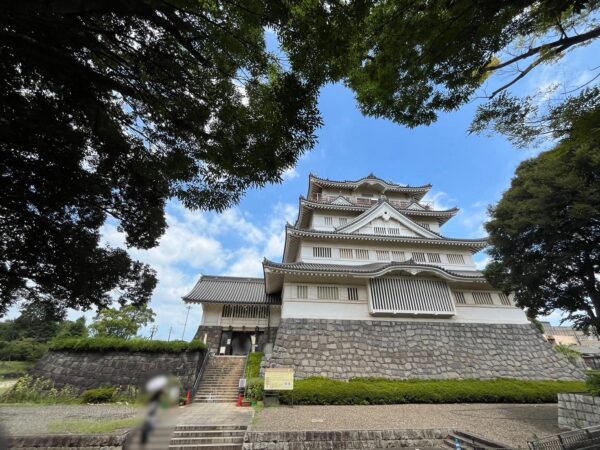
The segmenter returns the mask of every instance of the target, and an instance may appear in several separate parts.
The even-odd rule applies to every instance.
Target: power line
[[[182,337],[181,339],[183,342],[184,338],[185,332],[189,315],[190,309],[191,309],[191,305],[189,305],[185,308],[187,308],[187,312],[186,317],[182,334]]]

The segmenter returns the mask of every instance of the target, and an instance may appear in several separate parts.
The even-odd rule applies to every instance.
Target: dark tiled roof
[[[366,274],[379,272],[384,269],[396,267],[401,268],[416,268],[426,268],[438,270],[457,277],[483,279],[483,274],[478,271],[451,271],[438,266],[427,264],[418,263],[411,259],[403,262],[372,263],[357,265],[327,264],[298,262],[294,263],[278,263],[265,259],[263,263],[264,267],[279,268],[285,270],[296,271],[319,272],[337,272]]]
[[[254,278],[210,276],[202,276],[190,293],[183,297],[184,301],[189,302],[212,303],[245,304],[281,304],[281,300],[280,295],[274,294],[266,294],[264,282],[264,278]]]
[[[396,189],[400,191],[427,191],[431,188],[431,184],[420,186],[416,186],[402,185],[384,180],[372,174],[358,180],[342,180],[344,181],[330,180],[325,178],[321,178],[311,173],[310,178],[320,184],[324,184],[334,186],[346,185],[349,187],[354,187],[363,182],[370,180],[374,180],[382,183],[393,189]]]

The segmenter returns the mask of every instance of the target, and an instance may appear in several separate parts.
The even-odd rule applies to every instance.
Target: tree
[[[597,128],[590,134],[590,123],[598,123],[598,113],[590,113],[575,124],[574,132],[554,149],[522,163],[519,167],[509,189],[498,204],[490,210],[491,220],[485,225],[490,237],[492,261],[485,270],[486,277],[495,285],[507,292],[515,292],[517,305],[526,308],[530,317],[549,313],[556,309],[562,310],[577,329],[600,334],[600,133]]]
[[[597,14],[600,3],[596,0],[537,0],[513,1],[459,0],[450,2],[445,0],[390,0],[386,1],[362,1],[298,2],[278,31],[294,68],[303,71],[312,71],[332,81],[342,80],[354,91],[361,110],[368,115],[387,118],[410,127],[432,124],[440,113],[452,111],[475,99],[483,100],[470,130],[474,132],[493,130],[505,134],[517,145],[527,146],[540,138],[561,138],[569,133],[572,115],[598,108],[600,93],[597,84],[599,67],[594,68],[595,74],[573,86],[553,86],[553,92],[540,90],[520,99],[509,91],[521,80],[544,65],[553,64],[567,53],[600,38],[600,28]]]
[[[122,339],[129,339],[136,336],[140,328],[150,323],[154,322],[155,313],[148,306],[138,307],[130,305],[117,309],[109,308],[99,311],[93,322],[89,327],[95,337],[114,337]]]
[[[151,1],[86,0],[73,2],[26,0],[0,5],[0,253],[0,316],[16,301],[45,304],[60,314],[67,308],[109,307],[116,293],[121,304],[143,305],[148,301],[156,284],[155,272],[146,265],[131,259],[125,250],[101,245],[100,227],[111,218],[125,234],[127,246],[145,249],[155,246],[166,228],[165,201],[178,198],[187,208],[221,210],[237,202],[247,188],[280,181],[284,170],[293,166],[301,154],[313,146],[320,119],[316,107],[318,87],[309,77],[285,68],[266,48],[264,28],[279,21],[280,11],[261,1],[232,2],[185,0]]]

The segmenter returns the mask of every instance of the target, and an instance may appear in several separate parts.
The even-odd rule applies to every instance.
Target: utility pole
[[[170,340],[170,338],[172,330],[172,326],[170,326],[169,330],[168,339],[168,343]]]
[[[156,332],[157,332],[158,326],[153,324],[150,330],[150,340],[153,340],[153,338]]]
[[[181,339],[183,342],[184,338],[185,332],[189,315],[190,309],[191,309],[191,305],[188,305],[187,308],[187,312],[186,317],[182,334],[182,337]]]

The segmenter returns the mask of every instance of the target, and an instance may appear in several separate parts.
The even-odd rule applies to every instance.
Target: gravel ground
[[[475,433],[511,446],[527,448],[526,441],[535,436],[539,437],[560,432],[557,425],[557,404],[455,404],[435,405],[413,404],[408,405],[338,406],[306,406],[265,408],[254,421],[252,429],[258,431],[319,430],[376,429],[452,428]]]
[[[9,435],[25,435],[48,434],[47,425],[50,423],[65,420],[114,420],[132,418],[139,414],[142,410],[138,407],[122,405],[41,405],[37,406],[0,406],[0,424],[3,432]]]

